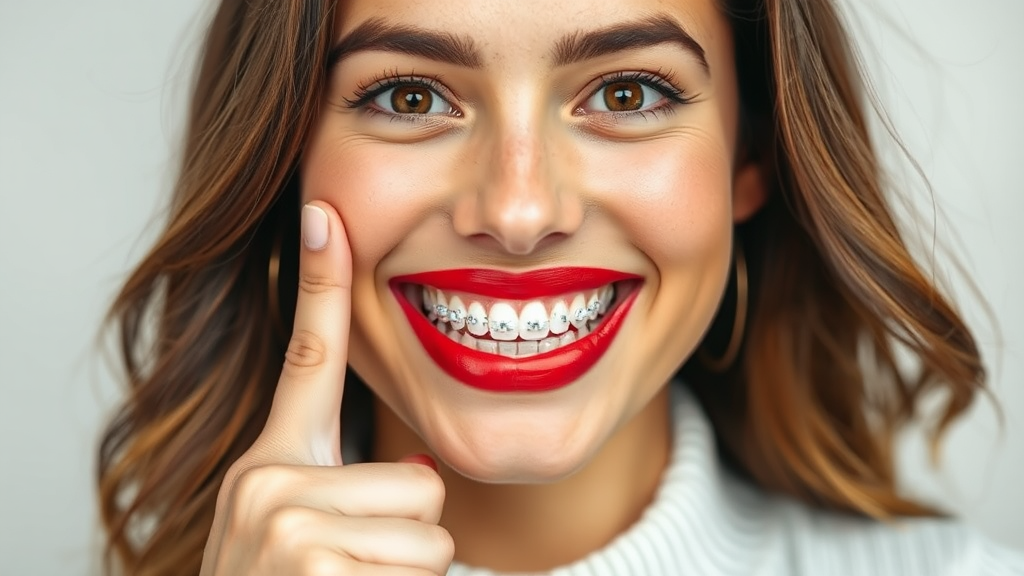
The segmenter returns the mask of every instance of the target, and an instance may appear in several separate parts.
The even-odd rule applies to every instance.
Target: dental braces
[[[445,304],[435,304],[432,312],[443,321],[457,323],[463,320],[462,311],[455,309],[449,309]],[[577,308],[573,313],[573,317],[577,324],[589,319],[593,319],[600,310],[600,301],[594,301],[584,308]],[[486,316],[479,318],[467,313],[464,319],[466,324],[474,326],[479,324],[488,325],[488,320]],[[548,321],[528,321],[525,325],[526,330],[539,331],[548,327]],[[491,327],[498,332],[510,332],[516,328],[512,323],[502,321],[497,324],[497,328]],[[563,313],[559,319],[564,322],[569,320]]]

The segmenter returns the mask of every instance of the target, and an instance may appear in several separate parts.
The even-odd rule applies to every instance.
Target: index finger
[[[342,221],[336,211],[326,203],[314,201],[303,206],[301,217],[302,240],[300,250],[298,291],[293,331],[264,433],[276,445],[285,447],[301,464],[340,465],[340,417],[349,338],[352,274],[351,252]]]

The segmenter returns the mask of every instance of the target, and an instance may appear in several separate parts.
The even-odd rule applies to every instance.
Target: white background
[[[61,575],[93,571],[99,539],[94,502],[94,457],[99,425],[108,415],[118,392],[94,346],[97,328],[117,285],[151,239],[169,190],[191,64],[201,28],[200,0],[149,2],[134,0],[0,0],[0,392],[0,571],[6,574]],[[1024,189],[1019,180],[1024,157],[1024,50],[1023,0],[849,0],[876,87],[907,145],[931,180],[935,201],[920,184],[907,189],[925,224],[916,226],[924,261],[932,261],[932,245],[951,248],[964,267],[958,272],[939,249],[937,278],[949,285],[976,331],[991,368],[992,385],[1006,415],[1001,430],[990,407],[981,404],[949,438],[944,466],[937,475],[927,468],[922,442],[912,435],[904,444],[899,464],[910,489],[942,500],[990,537],[1024,549],[1024,303]],[[914,184],[894,148],[886,149],[898,184]],[[968,284],[976,284],[994,314],[989,315]]]

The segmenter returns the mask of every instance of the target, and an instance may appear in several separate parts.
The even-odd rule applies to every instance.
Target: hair
[[[748,259],[750,306],[739,357],[727,371],[716,374],[690,359],[681,371],[714,423],[724,458],[757,485],[819,506],[877,518],[936,513],[898,494],[893,471],[894,434],[918,415],[924,396],[939,392],[946,399],[930,437],[934,443],[984,386],[985,376],[976,344],[961,318],[913,260],[893,220],[866,122],[863,77],[833,0],[728,0],[725,9],[733,24],[745,154],[765,167],[770,193],[764,208],[735,231]],[[98,465],[100,510],[107,537],[107,568],[146,576],[198,574],[219,488],[228,468],[254,440],[265,422],[290,331],[297,277],[299,188],[296,169],[305,139],[317,115],[333,31],[334,1],[222,0],[209,28],[192,94],[183,155],[166,229],[126,282],[110,310],[108,323],[117,329],[129,394],[103,434]],[[713,350],[730,338],[735,290],[730,288],[702,346]],[[277,261],[279,247],[281,294],[267,282],[269,266]],[[904,352],[917,361],[916,371],[900,370],[896,357]]]

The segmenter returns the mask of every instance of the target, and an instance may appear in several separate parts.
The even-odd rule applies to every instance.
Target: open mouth
[[[582,268],[562,268],[518,274],[489,270],[454,270],[419,274],[392,279],[392,289],[416,334],[432,359],[449,374],[470,386],[495,391],[538,391],[564,386],[576,379],[592,366],[606,350],[642,283],[640,277],[614,271]]]
[[[525,358],[552,351],[571,344],[589,335],[600,323],[616,303],[616,294],[625,288],[612,282],[597,289],[568,293],[552,298],[524,300],[499,300],[465,292],[446,291],[430,286],[406,285],[405,295],[438,330],[451,340],[471,349],[512,358]]]

